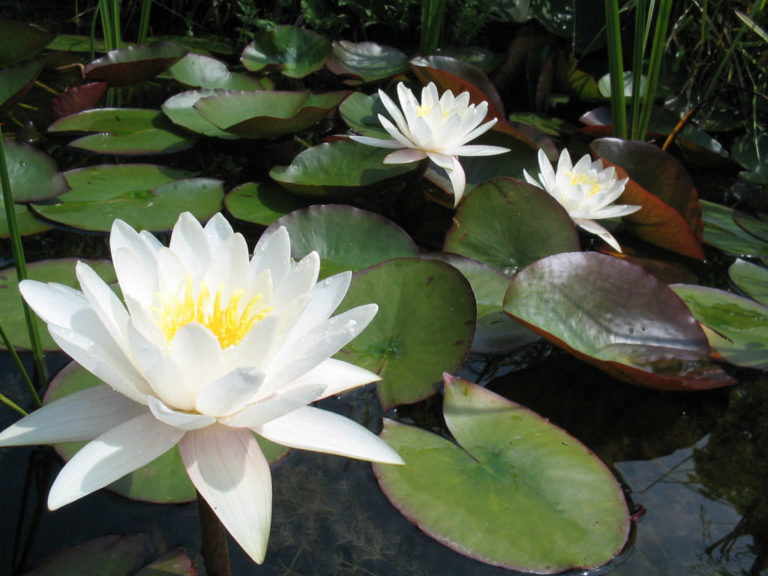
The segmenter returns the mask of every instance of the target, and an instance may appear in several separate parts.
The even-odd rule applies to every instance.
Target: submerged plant
[[[65,466],[51,488],[47,505],[54,510],[105,486],[155,459],[177,445],[191,481],[241,547],[257,562],[264,560],[271,518],[271,479],[269,467],[253,433],[286,446],[390,463],[403,463],[393,449],[365,428],[348,419],[306,404],[379,379],[376,374],[330,357],[359,334],[376,314],[377,306],[370,303],[331,317],[347,291],[352,273],[343,272],[318,283],[319,257],[314,251],[297,263],[291,260],[289,235],[283,227],[258,243],[250,261],[245,240],[219,213],[203,228],[189,213],[181,214],[167,248],[146,232],[138,233],[121,221],[114,222],[110,242],[113,260],[125,306],[87,264],[79,263],[76,269],[82,292],[58,284],[24,281],[19,285],[24,297],[46,323],[59,346],[106,384],[62,398],[31,414],[0,433],[0,446],[90,440]]]
[[[353,140],[372,146],[396,149],[383,159],[385,164],[403,164],[429,159],[447,172],[450,179],[454,195],[454,205],[458,205],[463,195],[466,183],[465,174],[457,156],[488,156],[507,152],[508,148],[486,145],[468,145],[468,143],[491,129],[498,119],[494,118],[483,124],[488,108],[487,101],[476,105],[469,103],[469,92],[463,92],[456,97],[449,89],[439,96],[435,84],[430,82],[422,91],[420,103],[412,92],[401,82],[397,88],[400,108],[383,91],[379,90],[379,97],[395,123],[378,114],[379,121],[393,139],[387,140],[362,136],[352,136]]]
[[[592,161],[589,155],[584,155],[574,166],[567,150],[563,149],[559,158],[556,172],[542,149],[538,154],[540,172],[537,180],[524,171],[525,179],[531,184],[545,190],[563,206],[576,224],[584,230],[597,235],[617,251],[621,252],[620,246],[613,236],[594,220],[625,216],[640,210],[641,206],[612,204],[622,195],[628,179],[617,180],[614,167],[603,168],[602,160]]]

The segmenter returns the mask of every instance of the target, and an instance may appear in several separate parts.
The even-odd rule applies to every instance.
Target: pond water
[[[527,406],[559,424],[596,452],[622,481],[635,516],[629,545],[613,563],[594,572],[619,576],[766,574],[768,510],[763,485],[768,465],[768,378],[763,374],[743,373],[740,387],[693,394],[656,391],[623,384],[549,346],[535,345],[537,360],[516,371],[503,367],[486,383],[489,388]],[[463,557],[431,539],[398,513],[381,492],[369,464],[339,457],[295,451],[273,469],[273,523],[265,565],[255,565],[230,541],[234,575],[308,575],[357,574],[385,576],[497,576],[514,573]],[[160,505],[133,502],[103,490],[54,512],[43,511],[34,527],[34,506],[44,501],[49,483],[60,467],[56,454],[46,449],[0,449],[2,499],[0,509],[0,574],[11,574],[14,540],[19,548],[29,535],[28,566],[58,551],[99,536],[145,534],[145,562],[181,546],[202,567],[196,504]],[[374,428],[382,417],[372,387],[324,402],[323,408],[338,411]],[[411,407],[404,407],[386,415],[440,431],[440,398]],[[4,390],[22,397],[21,386],[6,355],[0,364]],[[22,502],[29,462],[50,473],[37,483],[28,481],[29,500]],[[9,410],[0,411],[0,428],[17,419]],[[53,357],[52,368],[60,366],[65,359]],[[462,376],[478,379],[468,368]]]

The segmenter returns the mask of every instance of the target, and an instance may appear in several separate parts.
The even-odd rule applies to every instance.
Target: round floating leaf
[[[270,176],[283,186],[298,194],[308,196],[356,196],[390,187],[395,179],[399,179],[416,169],[417,163],[385,165],[382,160],[391,150],[368,146],[350,141],[337,141],[322,144],[308,148],[295,157],[290,166],[276,166],[270,172]]]
[[[685,169],[674,157],[654,145],[645,142],[625,140],[614,138],[602,138],[592,142],[591,149],[609,165],[616,166],[617,176],[631,178],[618,202],[623,204],[640,205],[642,209],[624,218],[625,223],[636,236],[649,243],[695,259],[704,260],[704,254],[701,244],[703,225],[697,191]]]
[[[547,193],[523,181],[505,178],[497,178],[474,188],[471,193],[460,205],[445,239],[443,250],[463,255],[485,263],[509,274],[540,258],[560,252],[571,252],[579,249],[578,233],[571,219],[559,203]]]
[[[756,301],[764,305],[768,306],[768,268],[749,263],[738,258],[728,269],[729,276],[734,284],[751,298]]]
[[[51,226],[37,218],[34,214],[27,206],[23,205],[14,204],[14,211],[16,215],[16,224],[21,236],[27,236],[37,234],[51,229]],[[6,215],[5,210],[0,210],[0,238],[10,238],[10,231]]]
[[[386,419],[381,437],[395,449],[406,462],[405,466],[372,465],[385,494],[398,509],[424,532],[455,551],[485,563],[527,572],[551,574],[573,569],[586,570],[605,564],[620,552],[628,538],[630,522],[627,505],[621,487],[606,466],[585,446],[569,434],[528,409],[467,381],[445,375],[444,417],[456,443],[435,434]]]
[[[53,123],[47,130],[51,133],[82,132],[95,132],[93,134],[79,138],[69,143],[71,147],[103,154],[143,155],[175,152],[192,147],[196,136],[177,128],[160,110],[119,108],[89,110],[62,118]]]
[[[96,576],[132,576],[142,565],[147,539],[143,533],[123,537],[114,535],[101,537],[87,541],[71,548],[64,550],[45,560],[33,570],[24,573],[24,576],[81,576],[85,574]]]
[[[84,67],[83,73],[87,79],[107,81],[114,86],[122,86],[138,83],[152,78],[166,69],[187,54],[187,49],[171,42],[162,41],[144,45],[130,46],[109,52],[104,56],[95,60]]]
[[[355,43],[343,40],[332,43],[333,57],[325,63],[327,67],[333,74],[350,76],[363,82],[368,83],[386,79],[405,72],[409,69],[409,61],[407,56],[400,50],[370,42]]]
[[[108,85],[106,82],[91,82],[80,85],[71,85],[60,95],[54,98],[51,103],[54,114],[58,118],[74,114],[97,107],[99,102],[106,92]]]
[[[326,276],[348,270],[356,271],[391,259],[418,255],[418,248],[405,231],[391,221],[377,214],[348,206],[336,205],[315,205],[291,213],[277,220],[264,233],[268,236],[281,226],[286,226],[291,238],[292,257],[298,259],[313,251],[317,251],[321,258],[321,275]]]
[[[470,283],[475,297],[477,308],[477,324],[471,351],[482,354],[504,354],[537,340],[538,336],[507,315],[503,310],[503,300],[511,278],[500,271],[476,260],[455,254],[440,252],[424,254],[424,258],[439,260],[447,263],[458,269]]]
[[[657,388],[676,390],[702,390],[734,384],[733,380],[711,361],[707,338],[695,318],[679,298],[661,281],[637,266],[616,258],[596,253],[566,253],[547,257],[532,264],[518,273],[512,281],[505,298],[504,307],[506,312],[555,344],[621,380]]]
[[[331,92],[320,94],[312,94],[307,92],[261,91],[229,91],[201,99],[194,106],[203,117],[222,129],[243,137],[258,139],[270,139],[302,131],[312,126],[328,115],[349,94],[345,92]]]
[[[768,257],[768,243],[761,240],[748,232],[736,223],[734,216],[736,211],[730,208],[710,202],[702,200],[701,203],[703,211],[704,231],[704,242],[727,253],[742,257]]]
[[[34,58],[6,68],[0,68],[0,113],[11,108],[33,85],[42,68],[42,60]]]
[[[66,192],[69,188],[65,179],[59,171],[55,161],[45,153],[25,144],[8,141],[5,145],[5,159],[8,170],[13,198],[14,202],[29,202],[49,199]]]
[[[108,489],[131,499],[160,503],[176,503],[190,501],[196,499],[196,492],[186,472],[176,446],[145,466],[111,484]],[[100,380],[73,361],[62,369],[52,381],[44,398],[45,404],[75,392],[101,384]],[[256,436],[258,441],[268,460],[274,462],[285,455],[287,449]],[[69,460],[86,442],[73,442],[55,445],[57,450],[64,460]]]
[[[214,58],[199,54],[189,53],[172,65],[168,70],[175,80],[186,86],[207,89],[248,90],[258,90],[266,88],[258,79],[241,74],[234,74],[230,72],[226,64]]]
[[[274,29],[262,32],[256,36],[255,40],[244,49],[241,60],[247,70],[258,71],[267,68],[274,68],[280,71],[285,76],[293,78],[302,78],[320,69],[331,54],[331,44],[328,39],[316,33],[306,29],[293,26],[276,26]]]
[[[72,191],[59,197],[55,203],[32,205],[35,212],[50,220],[79,229],[108,232],[114,220],[120,218],[135,228],[153,231],[170,230],[182,212],[189,211],[198,219],[205,220],[220,210],[224,194],[221,181],[207,178],[189,178],[177,180],[149,189],[143,187],[128,189],[124,186],[96,189],[92,185],[79,188],[73,187]]]
[[[671,286],[675,293],[682,298],[696,318],[704,325],[707,336],[714,352],[727,362],[740,366],[761,369],[768,369],[768,307],[753,301],[725,291],[700,286],[679,284]]]
[[[389,117],[378,95],[366,95],[360,92],[353,92],[348,98],[343,101],[339,107],[339,112],[342,118],[352,130],[364,135],[371,137],[385,139],[391,138],[389,134],[384,130],[378,117],[379,114]]]
[[[201,99],[217,94],[216,90],[195,90],[176,94],[165,101],[162,106],[162,110],[174,124],[186,129],[206,136],[227,139],[237,139],[237,136],[219,128],[201,116],[194,105]]]
[[[3,41],[0,45],[0,67],[4,67],[33,57],[44,48],[53,39],[55,35],[37,26],[10,19],[0,18],[0,37]]]
[[[306,206],[306,202],[292,194],[283,188],[270,182],[250,182],[241,185],[232,190],[225,196],[224,203],[227,210],[232,216],[240,220],[265,226],[269,225],[282,216]]]
[[[25,317],[22,305],[22,300],[18,287],[18,279],[15,268],[11,267],[0,271],[0,318],[2,318],[2,326],[14,347],[18,349],[30,349],[30,344]],[[59,259],[35,262],[27,264],[28,278],[45,282],[54,282],[73,287],[79,286],[75,274],[76,259]],[[117,280],[110,262],[105,261],[89,261],[85,260],[106,282],[111,283]],[[49,334],[43,321],[37,320],[43,348],[47,351],[54,351],[59,349]],[[0,340],[0,348],[5,350],[4,343]]]
[[[338,353],[337,357],[378,373],[382,378],[377,387],[382,406],[386,409],[402,404],[416,402],[435,393],[440,386],[441,374],[445,371],[456,371],[463,364],[472,342],[476,317],[474,297],[468,282],[455,268],[441,262],[412,258],[390,260],[357,273],[338,312],[375,301],[379,307],[377,315],[363,333]]]
[[[733,219],[739,226],[752,235],[767,243],[768,243],[768,221],[764,219],[736,210],[733,215]]]

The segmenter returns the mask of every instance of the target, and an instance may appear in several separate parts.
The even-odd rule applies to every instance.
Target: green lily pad
[[[37,567],[29,572],[25,572],[23,576],[80,576],[87,574],[98,576],[132,576],[141,565],[147,541],[145,534],[136,534],[124,537],[113,535],[100,537],[80,544],[62,551],[45,560]]]
[[[613,138],[602,138],[592,142],[591,149],[609,165],[614,165],[620,178],[630,176],[624,192],[617,202],[622,204],[641,205],[642,209],[624,218],[627,227],[637,236],[646,242],[698,260],[704,260],[704,253],[701,244],[703,228],[702,210],[694,184],[682,165],[673,156],[653,145],[645,142],[624,140]]]
[[[116,218],[123,220],[135,228],[156,231],[170,230],[182,212],[191,212],[198,220],[206,220],[220,210],[224,194],[222,181],[208,178],[185,178],[163,184],[151,189],[141,187],[128,189],[119,186],[97,190],[92,186],[77,188],[59,197],[54,203],[32,205],[35,212],[52,221],[83,230],[108,232]]]
[[[736,286],[754,300],[764,305],[768,306],[768,268],[756,265],[740,259],[738,259],[728,268],[728,273],[731,280]]]
[[[22,350],[30,350],[30,342],[20,293],[18,289],[18,278],[14,266],[0,271],[0,316],[3,328],[15,348]],[[35,280],[60,283],[72,287],[78,286],[75,274],[76,259],[58,259],[34,262],[27,265],[28,277]],[[85,261],[108,283],[116,282],[116,277],[111,264],[106,261]],[[55,351],[60,349],[50,336],[44,322],[37,320],[42,347],[46,351]],[[0,349],[5,349],[4,343],[0,340]]]
[[[751,368],[768,369],[768,307],[748,299],[725,291],[700,286],[679,284],[671,286],[674,291],[686,304],[692,313],[704,326],[709,342],[717,356],[732,364]]]
[[[476,353],[494,355],[508,353],[539,339],[537,335],[507,315],[503,309],[503,301],[511,278],[500,271],[479,261],[456,254],[437,252],[422,254],[421,257],[446,262],[460,271],[470,283],[475,297],[477,309],[477,324],[471,350]]]
[[[736,210],[733,215],[734,221],[742,228],[750,234],[768,244],[768,220],[765,219],[765,215],[761,218]]]
[[[336,75],[350,76],[359,82],[368,83],[382,80],[393,77],[408,71],[409,67],[409,58],[402,52],[394,48],[380,45],[372,42],[355,43],[343,40],[333,42],[332,48],[333,56],[326,63],[327,68]]]
[[[48,128],[49,133],[88,132],[94,133],[69,142],[70,147],[103,154],[139,155],[169,153],[186,149],[194,145],[195,135],[177,128],[160,110],[120,108],[106,108],[89,110],[59,119]]]
[[[174,79],[186,86],[205,89],[246,90],[258,90],[266,88],[259,79],[242,74],[232,73],[224,62],[208,56],[193,53],[189,53],[172,65],[168,71]]]
[[[0,68],[0,112],[10,109],[33,85],[41,70],[42,66],[42,59],[32,59],[4,68]]]
[[[542,259],[521,270],[512,281],[505,297],[504,308],[506,312],[558,346],[618,379],[651,387],[673,390],[702,390],[734,384],[734,380],[711,361],[707,338],[691,312],[663,282],[637,266],[616,258],[591,252],[559,254]]]
[[[391,138],[389,134],[383,128],[378,118],[379,114],[390,117],[377,94],[367,95],[360,92],[353,92],[348,98],[343,101],[339,107],[339,112],[342,118],[351,129],[363,135],[376,138],[387,139]]]
[[[627,504],[621,487],[608,468],[582,443],[534,412],[465,380],[445,375],[444,418],[455,442],[429,432],[386,419],[381,437],[405,459],[406,466],[372,465],[384,492],[395,507],[424,532],[455,551],[485,563],[516,570],[541,574],[553,574],[573,569],[586,570],[606,564],[622,550],[628,538],[630,523]]]
[[[221,94],[200,99],[195,106],[203,117],[222,129],[245,138],[270,139],[295,133],[309,128],[331,113],[349,93],[341,91],[316,94],[306,92],[262,91],[228,91]]]
[[[523,181],[506,178],[497,178],[474,188],[471,193],[460,205],[455,215],[452,226],[446,235],[443,250],[472,258],[502,271],[508,275],[538,259],[552,254],[579,250],[579,240],[577,231],[571,219],[559,203],[547,193]]]
[[[390,187],[397,180],[416,169],[416,163],[387,165],[383,164],[383,159],[391,150],[368,146],[350,141],[337,141],[322,144],[308,148],[295,157],[290,166],[276,166],[270,172],[270,176],[280,184],[295,193],[306,196],[332,196],[337,197],[356,196]]]
[[[219,94],[214,90],[194,90],[176,94],[165,101],[161,107],[164,114],[176,125],[196,133],[211,137],[216,137],[224,139],[237,139],[237,136],[219,128],[201,116],[195,106],[200,99]]]
[[[14,204],[14,209],[17,227],[21,236],[29,236],[50,230],[51,226],[37,218],[27,205]],[[0,238],[10,238],[10,231],[6,215],[5,210],[0,210]]]
[[[196,491],[186,472],[176,446],[145,466],[111,484],[108,489],[131,499],[159,503],[177,503],[196,500]],[[44,398],[44,404],[81,390],[101,384],[100,380],[76,363],[72,361],[53,378]],[[284,456],[288,449],[256,436],[267,459],[273,463]],[[56,450],[64,460],[69,460],[86,442],[71,442],[56,445]]]
[[[0,18],[0,35],[3,39],[0,49],[0,67],[4,67],[33,57],[45,48],[55,35],[39,26],[5,18]]]
[[[704,230],[704,243],[730,254],[742,257],[768,257],[768,243],[749,233],[735,222],[735,210],[712,202],[701,200],[703,212]]]
[[[270,182],[248,182],[233,189],[225,196],[224,203],[227,210],[232,216],[243,221],[268,226],[281,217],[293,211],[306,207],[307,203],[303,200],[289,192],[285,189]]]
[[[378,396],[385,410],[401,404],[413,403],[432,395],[440,388],[441,376],[444,371],[457,371],[464,361],[471,347],[476,319],[475,301],[469,283],[455,268],[441,262],[414,258],[401,258],[387,261],[357,272],[346,296],[340,307],[339,312],[373,301],[379,305],[378,313],[364,332],[337,354],[338,358],[356,364],[379,374],[383,378],[377,385]]]
[[[44,200],[55,197],[67,191],[69,188],[65,179],[59,171],[55,161],[45,153],[25,144],[9,141],[4,144],[5,152],[5,159],[8,170],[11,188],[14,202],[28,202]]]
[[[96,52],[102,53],[106,51],[104,40],[98,38],[94,38],[90,36],[69,34],[58,34],[45,48],[51,51],[89,53],[92,49]]]
[[[246,46],[240,59],[247,70],[256,71],[273,68],[278,70],[284,75],[291,78],[302,78],[320,69],[331,55],[331,45],[330,40],[312,31],[294,26],[277,26],[271,30],[264,31],[258,34],[252,43]]]
[[[150,79],[169,68],[173,64],[187,54],[187,49],[171,42],[161,41],[143,45],[130,46],[109,52],[104,56],[93,61],[83,68],[84,77],[89,79],[106,81],[115,86],[121,86],[139,83]]]
[[[286,227],[291,237],[292,258],[299,259],[312,251],[317,251],[321,259],[321,276],[328,276],[348,270],[357,271],[390,259],[417,256],[418,248],[408,234],[393,222],[375,213],[344,205],[314,205],[290,213],[273,222],[264,234],[269,235],[282,226]]]

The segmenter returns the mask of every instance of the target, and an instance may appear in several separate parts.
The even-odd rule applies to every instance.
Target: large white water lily
[[[620,246],[613,236],[594,220],[625,216],[640,210],[642,206],[613,204],[622,194],[629,178],[618,180],[613,167],[604,168],[601,160],[592,161],[589,155],[585,155],[573,166],[568,150],[564,149],[559,158],[556,172],[543,151],[539,149],[538,156],[540,171],[537,181],[524,170],[524,176],[528,183],[545,190],[562,205],[576,224],[584,230],[597,235],[617,251],[621,252]]]
[[[254,561],[261,562],[265,555],[271,517],[271,474],[253,433],[286,446],[387,463],[403,463],[399,456],[382,440],[362,426],[339,415],[307,405],[312,402],[379,379],[376,374],[330,357],[368,326],[378,307],[371,303],[331,317],[348,289],[352,273],[342,273],[318,282],[319,256],[313,252],[298,262],[291,260],[289,235],[284,228],[260,240],[250,258],[245,239],[218,213],[203,228],[191,214],[181,214],[167,248],[148,232],[138,233],[122,221],[114,222],[109,243],[125,306],[87,264],[78,263],[76,271],[82,292],[60,285],[24,280],[19,286],[24,298],[44,321],[61,348],[105,383],[44,406],[0,433],[0,446],[90,440],[63,468],[50,490],[48,505],[53,510],[106,486],[178,445],[188,476],[228,530]]]
[[[496,117],[483,124],[489,106],[485,101],[476,106],[469,103],[470,97],[469,92],[463,92],[456,97],[449,89],[440,96],[434,83],[430,82],[422,91],[420,103],[412,92],[402,83],[398,83],[397,90],[400,107],[382,90],[377,93],[394,122],[382,115],[378,115],[379,121],[392,138],[388,140],[354,135],[351,139],[368,145],[396,150],[385,157],[384,164],[410,163],[428,158],[447,171],[453,189],[455,206],[461,200],[466,184],[466,176],[457,156],[487,156],[507,152],[508,148],[486,145],[468,145],[467,143],[491,129],[497,121]]]

